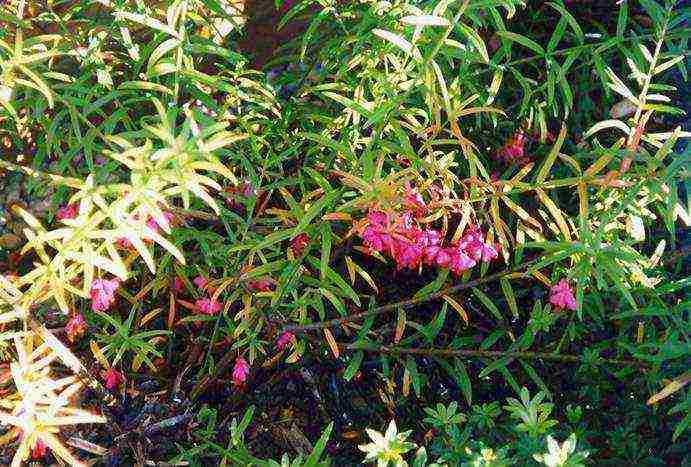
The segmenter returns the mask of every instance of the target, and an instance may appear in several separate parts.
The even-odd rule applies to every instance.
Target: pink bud
[[[99,279],[95,279],[92,283],[90,294],[92,301],[92,309],[95,311],[105,311],[115,302],[115,292],[119,286],[120,282],[117,278],[111,280]]]
[[[416,217],[421,217],[428,212],[428,208],[424,200],[421,195],[416,188],[411,188],[410,184],[406,181],[406,193],[404,197],[404,201],[406,205],[414,210]]]
[[[239,385],[243,384],[246,380],[249,374],[249,366],[246,360],[242,357],[238,357],[236,361],[233,369],[232,376],[233,384]]]
[[[58,220],[73,219],[77,216],[79,207],[78,203],[73,203],[66,206],[61,207],[57,210],[56,217]]]
[[[293,341],[295,337],[294,334],[288,331],[286,331],[281,334],[277,340],[277,348],[279,351],[284,349],[289,343]]]
[[[247,288],[251,291],[264,292],[268,292],[273,290],[275,284],[273,280],[267,277],[263,277],[253,281],[248,281]]]
[[[107,371],[105,375],[105,385],[107,389],[112,390],[116,389],[117,387],[125,381],[125,379],[123,375],[112,367],[110,367]]]
[[[222,308],[222,304],[216,301],[206,298],[203,299],[200,299],[195,302],[196,309],[201,313],[209,315],[215,315],[219,313]]]
[[[75,313],[70,319],[66,325],[65,330],[70,341],[70,342],[74,342],[76,338],[84,334],[86,327],[86,323],[84,317],[79,313]]]
[[[184,283],[182,279],[178,276],[176,276],[173,280],[172,287],[173,291],[177,293],[183,292],[184,288]]]
[[[305,249],[309,246],[310,242],[309,236],[305,233],[301,233],[295,237],[291,241],[291,247],[295,256],[298,257],[302,255]]]
[[[159,232],[161,228],[157,220],[151,217],[147,220],[146,225],[155,232]],[[165,211],[164,210],[163,215],[164,219],[167,225],[163,226],[169,228],[172,224],[174,217],[172,213]]]
[[[209,282],[206,278],[200,275],[201,276],[198,276],[193,279],[193,283],[199,288],[203,291],[205,289]]]
[[[118,238],[116,241],[116,245],[121,248],[124,249],[128,249],[132,247],[133,246],[131,242],[126,238],[122,237],[123,238]]]
[[[38,437],[35,444],[31,450],[31,457],[35,460],[39,460],[45,458],[48,449],[46,444]]]

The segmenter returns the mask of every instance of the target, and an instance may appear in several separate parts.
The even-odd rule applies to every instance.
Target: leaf
[[[668,383],[662,390],[650,397],[647,401],[647,405],[653,405],[670,396],[676,392],[680,390],[690,382],[691,382],[691,371],[688,371],[683,374],[677,378]]]
[[[454,364],[453,366],[445,359],[437,358],[436,360],[439,365],[446,370],[448,374],[452,377],[461,390],[469,406],[472,406],[472,389],[471,382],[464,364],[458,357],[453,359]]]
[[[410,378],[412,382],[414,390],[418,398],[421,394],[422,384],[420,374],[419,374],[416,362],[412,355],[408,355],[404,363],[405,368],[409,372]]]
[[[665,24],[665,16],[666,16],[664,8],[657,3],[656,1],[652,0],[639,0],[640,3],[646,11],[656,25],[661,25]]]
[[[472,291],[474,294],[483,304],[495,317],[498,321],[503,322],[504,320],[499,310],[493,302],[489,298],[489,297],[477,288],[473,287]]]
[[[327,278],[339,288],[341,292],[351,299],[359,306],[362,306],[359,298],[355,291],[354,291],[340,275],[327,266],[326,270],[326,274]],[[317,268],[321,266],[317,259],[312,257],[308,257],[307,259],[311,266]]]
[[[450,22],[446,18],[438,16],[430,15],[410,15],[402,18],[401,22],[408,25],[419,26],[441,26],[446,27],[450,26]]]
[[[609,128],[615,128],[619,129],[624,132],[628,136],[631,132],[631,128],[623,122],[619,120],[614,119],[610,119],[599,122],[591,127],[584,135],[585,139],[600,131]]]
[[[317,442],[316,442],[312,451],[305,461],[304,467],[318,467],[319,458],[320,458],[326,446],[331,433],[333,428],[334,423],[330,422]]]
[[[554,218],[565,240],[569,243],[572,239],[570,230],[561,210],[557,206],[552,199],[547,196],[544,191],[538,188],[536,192],[540,201],[546,206],[550,213]]]
[[[532,40],[526,37],[516,33],[508,31],[497,31],[497,35],[498,35],[514,42],[516,42],[528,48],[541,55],[545,54],[544,48]]]
[[[484,42],[478,33],[474,29],[463,24],[459,22],[458,26],[468,37],[471,42],[482,58],[485,63],[489,63],[489,55],[486,47]]]
[[[555,161],[564,142],[566,134],[566,127],[562,126],[556,141],[540,169],[536,177],[535,181],[538,183],[542,183],[547,177],[551,168]]]
[[[507,367],[506,366],[515,358],[507,356],[496,360],[486,367],[479,373],[478,378],[481,379],[487,376],[498,369]]]
[[[653,74],[658,74],[670,68],[676,64],[680,62],[685,59],[684,55],[680,55],[660,64],[655,67]]]
[[[363,359],[364,353],[361,351],[357,351],[352,357],[348,365],[343,374],[344,380],[349,381],[351,380],[358,370],[360,366]]]
[[[119,90],[136,90],[155,91],[164,93],[173,96],[174,92],[170,89],[160,84],[146,81],[128,81],[121,83],[118,87]]]
[[[179,37],[177,31],[171,27],[154,18],[141,14],[124,11],[116,11],[114,14],[115,18],[119,20],[125,19],[147,26],[175,37]]]
[[[147,73],[151,75],[154,65],[158,64],[158,61],[170,51],[177,47],[179,47],[181,43],[179,39],[175,38],[169,38],[161,43],[154,49],[149,57],[147,68]]]
[[[529,376],[536,384],[540,389],[542,391],[546,394],[549,399],[552,399],[552,395],[548,387],[532,366],[528,363],[520,359],[519,358],[519,362]]]
[[[455,300],[451,297],[447,295],[443,295],[443,299],[456,310],[464,321],[467,326],[469,323],[469,317],[467,313],[461,305]]]
[[[418,48],[402,37],[398,35],[385,30],[377,29],[373,29],[372,32],[377,36],[389,42],[408,54],[412,56],[416,61],[422,61],[422,57],[420,52]]]
[[[406,325],[406,313],[404,307],[398,307],[397,322],[395,330],[394,339],[394,343],[398,343],[401,339],[403,335]]]
[[[616,33],[618,38],[622,39],[624,38],[624,34],[628,19],[628,2],[623,2],[620,6],[618,15],[617,24],[617,28]]]
[[[303,132],[298,135],[321,144],[332,149],[338,153],[342,153],[350,158],[355,158],[350,148],[327,137],[314,133],[307,132]]]
[[[514,317],[517,319],[519,318],[519,311],[517,305],[516,299],[511,285],[508,279],[502,278],[500,281],[501,286],[510,308]]]
[[[321,247],[320,266],[320,278],[323,279],[326,277],[326,270],[331,257],[331,238],[332,232],[329,224],[325,223],[321,230],[322,243]],[[351,282],[353,282],[353,276],[351,273]],[[349,257],[346,258],[348,261]]]
[[[332,334],[328,328],[324,328],[323,332],[326,340],[335,358],[338,359],[338,358],[340,354],[338,346]]]
[[[351,99],[336,93],[327,91],[320,93],[332,99],[353,111],[368,118],[371,117],[371,112],[364,107],[360,104],[356,102]]]
[[[559,12],[562,16],[569,24],[576,35],[579,43],[582,43],[584,39],[584,34],[577,21],[563,6],[552,2],[547,2],[547,4]]]

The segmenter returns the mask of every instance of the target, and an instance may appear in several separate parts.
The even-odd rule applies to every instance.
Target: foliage
[[[589,456],[575,446],[577,438],[598,461],[642,463],[657,455],[623,447],[642,443],[634,425],[605,430],[604,413],[584,418],[582,406],[566,406],[570,395],[588,401],[585,411],[604,403],[607,394],[619,392],[618,408],[636,407],[635,421],[659,427],[658,442],[675,451],[690,425],[688,229],[691,219],[688,137],[674,84],[687,78],[688,10],[673,0],[626,0],[601,6],[607,14],[578,16],[591,7],[560,0],[535,5],[521,0],[326,0],[276,1],[281,29],[297,24],[301,33],[284,42],[264,70],[253,70],[239,45],[253,17],[234,2],[212,0],[1,2],[0,6],[0,138],[9,155],[0,160],[0,169],[25,175],[28,196],[51,199],[48,213],[15,199],[0,212],[1,227],[10,220],[27,239],[21,250],[2,257],[8,266],[0,277],[0,340],[14,340],[12,375],[17,396],[3,396],[3,425],[22,426],[14,466],[28,457],[40,439],[64,462],[79,463],[59,439],[57,425],[112,420],[70,408],[67,402],[84,384],[101,393],[97,366],[127,380],[154,373],[197,409],[190,441],[163,455],[163,460],[266,465],[329,465],[325,454],[334,424],[323,430],[311,454],[262,460],[243,439],[254,417],[247,400],[232,402],[242,421],[219,422],[219,408],[200,403],[220,381],[237,394],[250,394],[276,366],[302,370],[310,363],[343,365],[342,380],[355,384],[365,372],[393,420],[415,429],[400,433],[392,420],[384,434],[367,428],[366,462],[421,465],[583,465]],[[15,419],[23,400],[44,404],[68,421],[22,425]],[[76,343],[67,348],[41,322],[56,313],[70,340],[85,332],[91,353]],[[413,397],[426,400],[411,420],[393,416],[396,405],[414,406]],[[47,366],[57,358],[79,376],[52,379]],[[450,380],[456,396],[437,403],[433,389]],[[591,447],[591,438],[602,432],[608,441]],[[417,434],[423,424],[435,431],[430,437]],[[119,378],[104,383],[118,393]]]

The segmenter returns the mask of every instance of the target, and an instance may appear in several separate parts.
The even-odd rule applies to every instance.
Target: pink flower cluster
[[[561,279],[559,282],[551,287],[549,302],[556,308],[561,309],[576,310],[577,306],[576,300],[574,296],[573,290],[566,279]]]
[[[422,265],[434,265],[449,269],[455,274],[459,275],[473,267],[480,261],[488,262],[498,257],[497,246],[485,242],[480,228],[476,226],[471,226],[466,229],[459,243],[443,247],[443,239],[440,231],[428,228],[423,229],[418,226],[410,212],[406,212],[392,216],[385,212],[373,210],[369,212],[365,228],[361,231],[361,236],[365,244],[370,250],[389,254],[396,263],[398,269],[408,268],[415,269]]]
[[[92,309],[95,311],[105,311],[115,302],[115,293],[120,284],[119,279],[115,278],[110,280],[98,279],[93,280],[90,291],[90,294],[92,302]]]

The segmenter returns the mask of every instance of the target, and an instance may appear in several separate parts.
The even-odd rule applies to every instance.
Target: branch
[[[536,352],[477,350],[460,350],[433,348],[400,348],[384,346],[336,343],[340,349],[352,351],[361,351],[392,354],[404,354],[428,356],[453,357],[500,358],[508,357],[524,359],[538,359],[569,363],[586,363],[587,361],[584,357],[576,355],[570,355],[542,352]],[[649,368],[648,364],[642,361],[626,359],[615,359],[601,358],[596,363],[630,366],[645,368]]]
[[[404,309],[441,298],[445,295],[451,294],[466,289],[497,280],[509,275],[523,271],[539,261],[543,257],[541,256],[512,269],[504,271],[494,274],[449,287],[423,297],[410,299],[377,307],[371,310],[354,314],[349,316],[303,325],[295,325],[283,327],[281,332],[302,333],[309,331],[339,326],[347,322],[353,321],[370,316],[384,313],[402,308]]]

